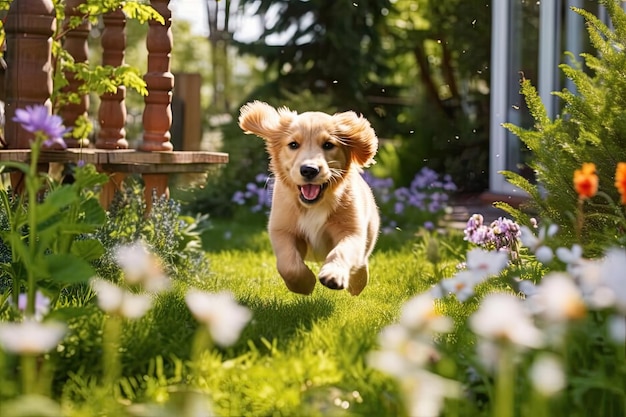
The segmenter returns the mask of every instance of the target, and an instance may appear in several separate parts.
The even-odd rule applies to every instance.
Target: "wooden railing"
[[[171,105],[174,77],[170,70],[170,57],[172,48],[171,17],[168,0],[151,0],[150,5],[164,17],[166,24],[150,21],[147,37],[148,65],[144,78],[148,91],[143,112],[143,139],[135,149],[130,149],[126,136],[126,87],[119,87],[115,93],[107,93],[101,96],[97,117],[98,127],[95,143],[90,143],[86,140],[68,140],[68,149],[41,152],[40,163],[65,163],[82,161],[95,164],[100,171],[110,174],[110,180],[101,193],[101,202],[106,207],[128,174],[141,174],[145,187],[146,202],[150,204],[153,191],[160,195],[168,195],[168,181],[171,173],[206,172],[212,164],[228,163],[228,154],[217,152],[174,150],[170,138],[172,119]],[[5,149],[0,150],[0,160],[29,161],[32,135],[12,120],[16,109],[41,104],[51,108],[52,80],[52,66],[51,47],[55,25],[66,25],[71,17],[79,15],[76,8],[83,0],[66,0],[66,22],[57,22],[51,0],[14,0],[5,19],[6,42],[5,105]],[[117,66],[123,64],[126,44],[125,28],[126,20],[123,12],[119,10],[103,16],[104,28],[101,38],[103,52],[102,65]],[[89,22],[85,22],[65,35],[63,45],[77,63],[88,60],[87,42],[90,30]],[[79,103],[64,106],[60,112],[66,126],[72,126],[77,118],[88,113],[90,96],[83,95]],[[79,83],[71,74],[66,74],[69,84],[66,89],[77,92]]]

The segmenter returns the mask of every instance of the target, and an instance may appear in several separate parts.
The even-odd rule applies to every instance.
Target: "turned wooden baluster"
[[[67,32],[64,39],[63,46],[74,59],[76,63],[86,62],[88,57],[88,45],[87,40],[91,27],[90,21],[84,20],[79,26]],[[77,120],[82,116],[86,117],[89,104],[89,96],[86,94],[81,94],[79,103],[70,103],[63,106],[60,112],[66,126],[70,127],[74,126]],[[63,25],[67,31],[71,17],[80,17],[83,15],[76,9],[84,0],[66,0],[65,11],[66,20]],[[81,83],[75,76],[74,72],[66,72],[65,75],[69,84],[62,90],[66,93],[73,92],[77,92]],[[77,139],[68,136],[64,140],[69,147],[89,146],[89,141],[87,137]]]
[[[145,151],[171,151],[173,147],[170,141],[170,129],[172,121],[171,105],[174,82],[174,77],[170,70],[170,61],[172,46],[171,13],[168,7],[169,0],[152,0],[150,5],[166,19],[164,25],[156,21],[150,21],[147,37],[148,63],[147,72],[144,77],[147,85],[148,94],[145,98],[145,106],[143,114],[143,125],[144,129],[143,140],[138,149]]]
[[[174,85],[174,77],[170,70],[170,60],[172,47],[171,14],[168,6],[170,0],[151,0],[152,7],[162,15],[165,21],[164,26],[156,21],[150,21],[147,38],[148,62],[147,72],[144,77],[147,85],[148,94],[145,98],[145,106],[143,114],[143,125],[144,131],[143,140],[138,149],[142,151],[173,151],[173,146],[170,140],[170,129],[172,122],[171,104],[172,100],[172,92]],[[152,204],[153,192],[159,197],[164,195],[169,197],[168,180],[168,174],[143,174],[145,196],[148,212]]]
[[[51,52],[52,36],[56,28],[56,20],[52,0],[19,0],[12,2],[5,21],[7,70],[5,76],[5,137],[7,148],[14,149],[29,149],[34,136],[13,120],[16,110],[27,106],[44,105],[51,111],[52,75]],[[21,193],[24,188],[24,176],[21,172],[15,171],[10,174],[12,192]],[[39,169],[47,172],[47,164],[40,164]]]
[[[101,101],[98,114],[100,129],[96,141],[96,148],[105,149],[128,149],[125,127],[127,113],[125,104],[126,90],[124,86],[119,86],[116,93],[106,93],[100,97]],[[124,63],[126,40],[125,27],[126,19],[122,9],[103,15],[104,29],[101,40],[101,44],[103,48],[103,56],[102,61],[103,65],[119,66]]]
[[[6,58],[7,64],[5,89],[6,87],[5,110],[6,115],[5,134],[8,149],[29,149],[33,134],[26,131],[18,124],[12,120],[16,109],[37,105],[44,105],[51,109],[52,77],[51,52],[52,36],[56,28],[56,20],[52,0],[20,0],[12,2],[6,18],[5,26],[7,47]]]

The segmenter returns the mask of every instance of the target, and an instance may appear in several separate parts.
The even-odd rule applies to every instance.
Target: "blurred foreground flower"
[[[64,324],[57,322],[45,322],[43,323],[32,320],[26,320],[20,323],[6,322],[0,324],[0,344],[6,351],[17,354],[32,355],[41,354],[47,352],[56,346],[66,333],[67,329]]]
[[[149,292],[160,292],[169,289],[171,284],[170,280],[164,272],[159,258],[149,251],[145,243],[140,241],[131,244],[118,246],[114,251],[114,258],[124,272],[124,277],[127,283],[133,285],[141,285],[143,289]]]
[[[13,121],[21,124],[24,129],[36,135],[36,137],[44,138],[43,147],[48,148],[65,149],[67,146],[62,136],[70,130],[64,127],[62,118],[57,115],[51,115],[48,108],[43,105],[38,105],[34,106],[28,106],[24,109],[16,109]]]
[[[626,162],[619,162],[616,167],[615,180],[614,184],[619,193],[621,197],[621,204],[626,206]]]
[[[146,294],[134,294],[110,282],[98,278],[91,280],[91,284],[97,295],[98,303],[99,307],[107,313],[131,319],[136,319],[141,317],[151,308],[152,302],[151,297]]]
[[[532,321],[527,309],[524,308],[520,299],[510,294],[500,293],[493,293],[486,296],[482,301],[478,311],[470,317],[469,322],[471,329],[478,335],[483,337],[489,341],[511,343],[520,346],[535,348],[541,346],[543,342],[543,336],[539,329],[536,328]]]
[[[545,396],[552,396],[562,390],[566,385],[566,379],[562,364],[560,360],[556,355],[545,353],[537,357],[530,368],[530,378],[535,390]]]
[[[235,343],[239,337],[241,332],[250,320],[252,316],[250,311],[245,307],[239,305],[235,300],[233,295],[228,292],[223,292],[215,294],[193,289],[188,291],[185,297],[186,302],[191,312],[198,321],[207,326],[213,340],[217,344],[223,347],[229,346]]]

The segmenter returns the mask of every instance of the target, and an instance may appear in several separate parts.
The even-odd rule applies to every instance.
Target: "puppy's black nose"
[[[302,165],[300,169],[301,176],[308,180],[311,180],[316,177],[319,173],[319,168],[313,165]]]

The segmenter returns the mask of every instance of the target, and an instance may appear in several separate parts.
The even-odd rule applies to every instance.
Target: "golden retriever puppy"
[[[238,124],[247,134],[255,134],[264,139],[270,159],[270,168],[275,178],[268,228],[270,238],[277,261],[277,269],[289,289],[296,293],[311,294],[317,281],[304,260],[323,262],[319,274],[320,283],[331,289],[346,289],[353,295],[359,295],[369,281],[368,260],[378,236],[380,221],[378,210],[371,190],[361,175],[361,169],[373,162],[378,146],[378,138],[367,120],[351,111],[331,115],[320,112],[307,112],[299,114],[284,107],[276,109],[266,103],[255,101],[242,106]]]

